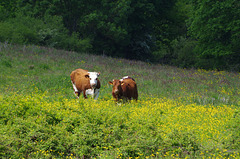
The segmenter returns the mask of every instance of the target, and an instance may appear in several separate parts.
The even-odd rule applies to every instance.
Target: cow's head
[[[88,74],[84,76],[87,78],[89,78],[90,82],[90,86],[93,88],[95,88],[97,86],[98,78],[100,74],[99,72],[88,72]]]
[[[122,89],[121,85],[123,84],[122,80],[118,80],[114,79],[113,81],[109,81],[108,83],[113,86],[112,91],[114,93],[117,95],[122,91]]]

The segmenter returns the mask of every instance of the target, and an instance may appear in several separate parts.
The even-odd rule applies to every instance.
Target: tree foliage
[[[215,63],[219,63],[229,64],[233,62],[240,62],[240,47],[239,43],[240,35],[240,8],[239,10],[240,5],[240,1],[236,0],[225,0],[227,1],[211,0],[212,1],[206,0],[202,1],[198,0],[192,0],[192,14],[189,19],[188,24],[189,22],[189,29],[192,36],[198,40],[198,45],[197,50],[199,54],[202,58],[215,58]],[[236,57],[236,59],[232,59],[231,57]]]
[[[143,59],[151,57],[151,46],[153,43],[152,37],[154,32],[153,25],[158,17],[160,21],[162,19],[159,16],[167,13],[163,11],[166,5],[173,4],[172,1],[167,1],[159,0],[155,1],[145,0],[118,0],[112,1],[108,0],[96,1],[80,1],[74,0],[70,1],[64,0],[59,1],[55,1],[55,6],[59,6],[55,11],[55,13],[62,16],[66,27],[72,32],[74,31],[79,32],[82,37],[91,37],[94,50],[93,51],[98,54],[105,54],[113,56],[117,56],[116,55],[128,58]],[[160,3],[162,6],[160,7]]]
[[[97,0],[88,1],[84,0],[12,0],[13,1],[4,0],[0,2],[0,40],[23,44],[33,44],[42,45],[81,52],[83,51],[95,54],[102,54],[110,56],[149,61],[186,67],[195,67],[225,69],[239,70],[240,66],[240,47],[239,43],[240,31],[240,2],[236,0],[229,0],[223,1],[215,0],[211,1],[207,0],[189,0],[191,1],[182,0]]]

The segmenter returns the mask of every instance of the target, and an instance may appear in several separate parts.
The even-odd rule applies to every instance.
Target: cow
[[[73,71],[72,71],[70,75],[72,84],[73,86],[74,92],[77,98],[79,98],[80,95],[83,91],[83,95],[86,100],[87,96],[87,95],[91,95],[95,100],[98,99],[99,95],[100,88],[101,86],[100,82],[98,78],[100,74],[99,72],[88,72],[88,70],[81,69],[77,69]]]
[[[128,76],[126,76],[119,80],[117,79],[112,80],[114,81],[109,81],[108,83],[113,86],[112,89],[112,95],[116,102],[118,102],[120,100],[125,100],[123,101],[131,100],[132,98],[137,101],[138,99],[138,94],[137,87],[136,83],[134,79]]]

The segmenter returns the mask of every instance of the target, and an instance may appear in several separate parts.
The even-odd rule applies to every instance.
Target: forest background
[[[0,3],[0,42],[28,45],[31,44],[50,47],[72,51],[138,60],[149,62],[173,65],[186,68],[197,68],[223,70],[240,71],[240,45],[239,41],[240,37],[240,1],[236,0],[226,0],[224,1],[216,0],[131,0],[37,0],[2,0]]]

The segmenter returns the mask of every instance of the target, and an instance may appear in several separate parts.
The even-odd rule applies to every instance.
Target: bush
[[[89,39],[80,39],[78,34],[76,33],[74,33],[70,36],[63,36],[59,38],[61,38],[60,43],[57,44],[57,48],[61,48],[63,49],[75,51],[80,52],[87,52],[91,50],[92,49],[91,40]]]
[[[34,18],[27,16],[22,16],[20,13],[17,17],[0,22],[0,41],[3,42],[7,41],[11,43],[22,44],[32,44],[44,46],[48,46],[57,48],[70,50],[82,52],[83,51],[85,52],[91,50],[92,46],[89,39],[81,39],[79,35],[75,33],[69,36],[68,30],[64,26],[61,18],[56,16],[46,16],[43,20]]]
[[[153,61],[159,62],[165,64],[169,64],[185,68],[194,67],[198,59],[198,57],[195,51],[196,44],[197,42],[191,39],[184,37],[180,37],[176,39],[175,40],[162,42],[161,41],[157,41],[155,45],[156,45],[156,51],[153,52]],[[170,43],[168,44],[164,44],[166,43]]]
[[[34,28],[35,26],[40,24],[41,21],[38,20],[33,18],[27,17],[21,17],[20,15],[15,18],[11,19],[6,20],[8,21],[1,22],[0,27],[0,39],[2,42],[7,41],[12,42],[10,43],[25,44],[34,44],[38,43],[39,39],[37,34],[37,30]]]
[[[152,61],[164,64],[169,64],[171,59],[171,56],[169,47],[167,45],[160,41],[156,41],[155,47],[156,47],[155,51],[152,52],[152,56],[153,56],[151,60]]]
[[[197,55],[195,53],[194,49],[196,45],[196,42],[191,39],[190,39],[183,37],[178,38],[180,39],[176,39],[172,41],[171,46],[173,49],[172,48],[172,53],[173,59],[171,61],[172,64],[178,66],[185,68],[194,67],[195,64],[197,60]]]

